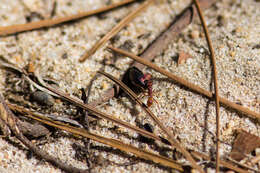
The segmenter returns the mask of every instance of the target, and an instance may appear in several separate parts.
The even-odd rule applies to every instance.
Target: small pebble
[[[196,39],[200,37],[199,36],[200,34],[198,30],[194,30],[190,32],[192,33],[190,35],[192,39]]]
[[[8,152],[4,152],[4,159],[8,160],[9,159],[9,155]]]
[[[223,27],[221,26],[226,27],[228,22],[226,15],[225,17],[225,15],[221,15],[217,17],[218,24],[216,24],[220,27]]]
[[[41,105],[49,106],[53,106],[53,105],[55,101],[53,97],[45,92],[39,91],[37,91],[31,94],[31,100],[36,102]]]
[[[28,65],[28,72],[30,73],[34,73],[35,69],[35,67],[33,63],[31,61]]]
[[[234,51],[230,51],[229,53],[232,58],[235,56],[235,52]]]
[[[178,65],[183,64],[185,61],[186,63],[187,58],[188,59],[193,57],[189,54],[183,51],[181,51],[179,52],[178,61]]]
[[[68,54],[66,53],[65,52],[62,56],[62,59],[67,59],[68,58]]]
[[[152,133],[153,133],[154,129],[154,128],[151,124],[147,123],[144,124],[144,129],[149,132]]]
[[[109,86],[107,82],[105,81],[103,81],[102,84],[102,89],[106,90],[108,87]]]
[[[237,27],[235,30],[236,33],[239,33],[243,31],[243,28],[241,27]]]
[[[154,139],[149,138],[142,135],[140,135],[139,138],[141,142],[145,143],[150,144],[154,143]],[[146,122],[143,126],[143,128],[147,131],[151,133],[153,133],[154,128],[153,127],[151,124],[147,123]]]
[[[200,48],[199,51],[200,53],[204,53],[205,51],[205,49],[204,48]]]

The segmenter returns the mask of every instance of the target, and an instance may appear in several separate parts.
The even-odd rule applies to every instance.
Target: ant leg
[[[143,93],[141,93],[138,95],[138,99],[141,99],[145,96],[147,96]]]
[[[153,100],[158,104],[160,103],[153,97]],[[149,96],[148,92],[147,92],[143,95],[145,96]],[[157,92],[152,92],[154,93],[158,93],[160,91],[155,91]]]

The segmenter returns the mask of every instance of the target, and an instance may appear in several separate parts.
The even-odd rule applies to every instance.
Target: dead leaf
[[[182,64],[182,63],[186,62],[187,58],[188,59],[193,57],[189,54],[183,51],[181,51],[179,52],[178,61],[178,65]]]
[[[253,135],[243,130],[237,130],[237,136],[234,142],[230,156],[231,156],[231,158],[237,161],[238,161],[242,160],[245,156],[245,155],[250,153],[257,148],[260,147],[260,137]]]

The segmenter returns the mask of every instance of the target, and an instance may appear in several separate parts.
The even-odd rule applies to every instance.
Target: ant
[[[154,99],[153,98],[153,94],[152,87],[153,83],[152,79],[152,75],[148,73],[147,74],[143,74],[143,72],[139,70],[139,69],[135,67],[130,67],[126,72],[123,77],[122,82],[125,84],[133,91],[137,94],[143,93],[145,91],[143,90],[148,90],[148,94],[147,107],[150,107],[153,103]],[[118,92],[120,93],[119,94],[123,92],[122,90]]]

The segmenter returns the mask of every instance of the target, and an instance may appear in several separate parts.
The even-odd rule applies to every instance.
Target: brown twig
[[[193,6],[191,5],[186,8],[185,8],[181,14],[176,17],[168,28],[164,31],[148,46],[140,56],[144,59],[151,61],[157,55],[162,52],[175,37],[187,26],[191,23],[193,19],[198,14],[193,11]],[[115,96],[117,94],[114,88],[111,88],[106,91],[103,95],[103,96],[96,100],[95,100],[88,104],[94,107],[99,104],[107,101],[111,98]],[[200,0],[201,7],[204,9],[208,8],[217,0]],[[144,68],[145,67],[144,65],[137,62],[134,62],[132,66],[134,66],[140,69],[140,70]]]
[[[146,60],[135,55],[131,53],[125,51],[121,49],[115,48],[111,46],[108,46],[108,48],[116,52],[124,55],[140,63],[145,65],[162,74],[168,77],[174,81],[186,87],[195,92],[205,96],[211,99],[215,96],[212,93],[212,92],[206,90],[179,77],[178,77],[171,73]],[[260,114],[240,105],[233,103],[222,97],[219,97],[219,101],[224,105],[229,107],[250,117],[253,118],[260,120]]]
[[[220,165],[221,165],[225,167],[240,173],[247,173],[249,172],[245,170],[235,166],[232,164],[222,160],[220,160]],[[195,151],[191,151],[191,154],[196,157],[200,157],[206,160],[211,161],[211,157],[208,156],[202,153]]]
[[[220,144],[219,140],[220,134],[220,120],[219,101],[218,86],[218,82],[216,65],[216,61],[214,55],[214,51],[211,40],[209,34],[204,17],[199,4],[198,0],[193,0],[194,4],[195,3],[197,11],[199,15],[202,26],[205,34],[211,57],[212,64],[213,68],[214,86],[215,92],[214,96],[216,104],[215,103],[216,117],[216,172],[218,173],[219,171],[219,152]]]
[[[179,141],[175,140],[175,139],[171,132],[161,123],[158,119],[142,101],[141,102],[137,95],[122,82],[111,75],[102,71],[100,71],[98,72],[104,75],[119,85],[130,97],[140,105],[143,109],[152,119],[161,129],[168,137],[168,139],[172,145],[173,146],[175,146],[186,158],[191,164],[194,169],[196,169],[202,173],[204,172],[202,168],[199,166],[197,164],[188,151],[177,142]]]
[[[170,26],[157,37],[155,41],[154,41],[146,48],[144,52],[140,54],[140,57],[150,61],[157,55],[158,55],[163,52],[174,39],[182,30],[190,24],[197,15],[196,11],[192,10],[194,9],[194,5],[192,4],[183,10],[183,12],[174,19]],[[202,9],[205,9],[210,7],[217,0],[199,0]],[[140,69],[144,68],[145,67],[141,64],[137,62],[136,62],[132,65]]]
[[[161,138],[151,133],[137,127],[133,126],[118,119],[113,117],[113,116],[105,114],[90,106],[83,103],[78,99],[70,97],[68,94],[63,93],[60,91],[51,87],[47,84],[42,81],[41,85],[43,85],[45,89],[47,89],[57,95],[61,98],[66,100],[88,111],[101,118],[103,118],[114,122],[122,126],[137,132],[147,137],[157,140],[161,141]],[[152,112],[147,108],[148,109],[145,109],[148,114],[152,116],[153,120],[158,124],[169,137],[171,140],[172,144],[180,150],[192,164],[194,168],[198,169],[200,172],[204,172],[196,163],[187,151],[183,148],[178,143],[174,138],[172,134],[170,134],[168,130],[164,127]],[[14,65],[8,67],[19,72],[26,78],[30,79],[28,75],[24,70],[19,68]],[[134,94],[136,98],[138,97]]]
[[[78,14],[65,17],[61,17],[56,19],[48,19],[35,22],[33,22],[25,24],[12,25],[10,26],[0,27],[0,36],[3,36],[21,32],[28,31],[41,28],[48,27],[71,21],[77,20],[82,18],[86,17],[100,13],[102,13],[116,8],[130,3],[135,1],[137,0],[125,0],[108,6],[86,12],[78,13]]]
[[[8,107],[4,100],[2,96],[0,94],[0,118],[9,128],[14,134],[21,142],[38,156],[67,172],[71,172],[76,173],[83,172],[86,170],[79,169],[61,162],[60,160],[50,155],[46,152],[42,150],[41,150],[28,140],[21,132],[18,126],[17,125],[17,119],[15,116]]]
[[[51,120],[47,118],[42,116],[42,115],[35,112],[31,112],[31,111],[25,108],[23,108],[19,106],[11,104],[8,104],[8,107],[14,111],[17,111],[23,114],[26,116],[39,121],[45,124],[67,131],[76,135],[81,135],[85,137],[89,137],[90,136],[86,136],[90,133],[88,131],[74,127],[68,125],[60,122],[55,121],[51,121]],[[163,159],[157,158],[157,160],[150,159],[153,158],[149,156],[149,157],[145,159],[152,160],[155,162],[163,164],[162,165],[171,167],[178,170],[182,171],[182,170],[181,166],[166,158],[166,159],[166,162],[162,161],[165,159],[164,157]],[[245,173],[248,172],[240,168],[236,167],[229,163],[221,160],[220,163],[221,165],[225,167],[233,170],[240,173]],[[191,154],[195,157],[200,157],[206,160],[210,161],[211,159],[210,157],[202,153],[194,151],[191,151]],[[139,154],[140,157],[144,158],[143,155],[141,155]],[[99,138],[104,139],[104,138],[99,136]],[[168,161],[172,162],[169,164],[171,165],[167,165],[170,163]],[[124,145],[122,142],[121,146]],[[113,145],[107,144],[111,146]],[[87,133],[87,134],[85,133],[86,131]],[[138,151],[137,148],[136,151]]]
[[[144,159],[153,161],[153,162],[162,164],[162,165],[170,167],[176,169],[180,171],[184,171],[183,170],[182,166],[174,161],[174,160],[166,158],[167,157],[160,156],[144,150],[142,150],[127,144],[125,144],[117,140],[112,139],[103,137],[95,134],[93,134],[86,130],[81,128],[79,128],[62,123],[57,121],[53,121],[45,117],[44,117],[40,114],[33,112],[29,111],[28,109],[22,108],[22,107],[9,104],[10,108],[24,114],[24,116],[28,117],[43,123],[66,131],[71,133],[77,136],[79,135],[93,140],[113,147],[119,149],[123,151],[132,153],[139,157]]]
[[[247,169],[253,171],[257,173],[260,173],[260,171],[253,168],[247,165],[235,160],[230,157],[226,157],[228,160],[239,166]]]
[[[25,70],[18,67],[12,63],[10,62],[6,59],[2,57],[1,57],[2,59],[6,61],[7,62],[2,62],[4,61],[0,60],[0,68],[3,68],[10,69],[22,74],[24,79],[26,80],[32,85],[36,88],[40,90],[56,97],[60,97],[59,96],[52,93],[47,90],[36,83],[30,79],[26,71]]]
[[[79,100],[75,98],[70,97],[69,95],[51,87],[47,85],[46,84],[45,88],[54,93],[58,95],[63,99],[67,101],[90,112],[98,117],[103,118],[107,120],[111,121],[122,126],[132,130],[145,136],[153,139],[161,141],[160,137],[157,136],[149,132],[132,125],[114,117],[114,116],[106,114],[88,105],[83,103]]]
[[[118,124],[122,126],[132,130],[145,136],[153,139],[161,141],[161,138],[145,130],[139,128],[123,121],[114,117],[114,116],[106,114],[100,111],[99,111],[93,107],[83,103],[82,101],[76,98],[74,98],[63,92],[53,88],[47,84],[43,81],[41,81],[41,85],[42,85],[39,89],[44,91],[46,90],[59,97],[83,109],[92,113],[98,117],[103,118]],[[32,81],[26,72],[18,67],[10,64],[8,67],[9,68],[16,71],[17,72],[21,73],[25,79],[27,79],[31,83],[35,85],[39,85],[36,82]],[[37,73],[36,77],[37,79],[41,79],[40,75],[39,75],[37,69],[35,72]],[[0,63],[0,67],[2,65],[4,65]],[[3,67],[5,67],[9,64],[5,64],[7,65]]]
[[[132,20],[150,4],[155,0],[147,0],[135,10],[129,14],[123,19],[115,26],[104,36],[96,43],[95,44],[90,50],[86,51],[86,53],[78,60],[81,62],[83,62],[88,58],[95,53],[97,49],[107,42],[108,40],[114,36],[124,27]]]

